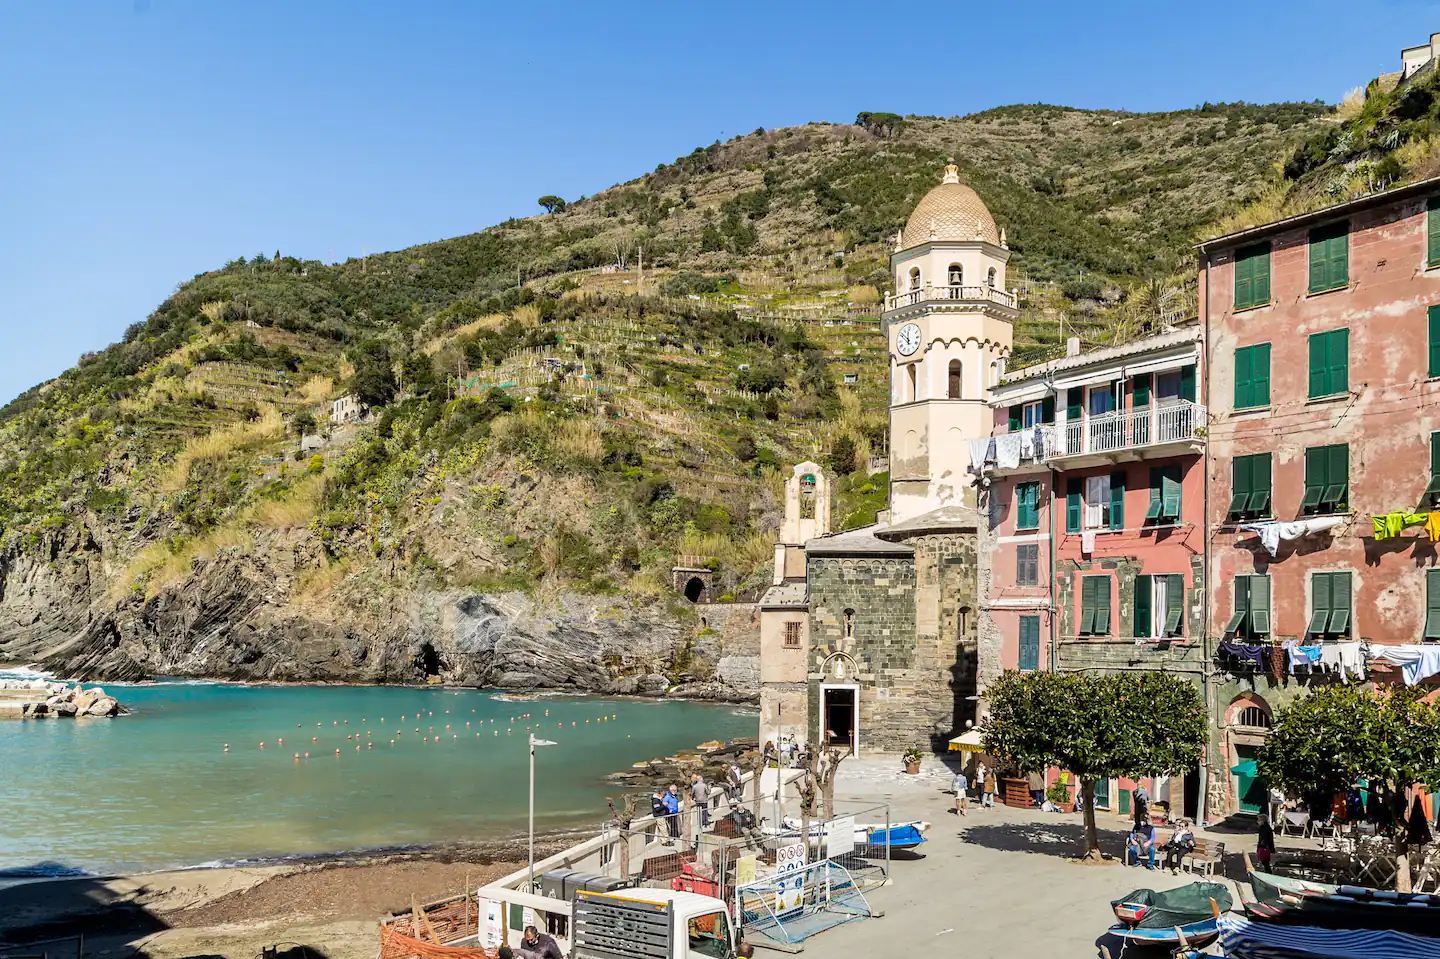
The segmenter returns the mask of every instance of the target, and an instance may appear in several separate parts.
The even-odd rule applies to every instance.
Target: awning
[[[1254,778],[1258,776],[1258,768],[1255,760],[1245,760],[1230,768],[1231,772],[1236,775]]]
[[[983,743],[983,736],[979,730],[971,729],[960,736],[953,738],[949,742],[949,751],[970,752],[984,752]]]

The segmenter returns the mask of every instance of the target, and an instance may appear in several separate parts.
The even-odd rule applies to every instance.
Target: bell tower
[[[989,389],[999,381],[1012,346],[1017,295],[1004,285],[1010,252],[1004,235],[975,191],[960,182],[957,165],[947,164],[941,183],[924,195],[895,241],[891,262],[895,293],[886,299],[883,320],[889,344],[891,381],[890,420],[891,523],[904,522],[946,505],[977,505],[970,479],[968,441],[991,434],[993,413],[986,405]]]

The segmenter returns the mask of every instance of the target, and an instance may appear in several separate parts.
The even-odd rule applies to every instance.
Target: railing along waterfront
[[[968,286],[927,286],[887,296],[885,303],[886,311],[911,306],[927,301],[969,301],[992,302],[1013,308],[1016,304],[1016,296],[1011,292],[986,285]]]

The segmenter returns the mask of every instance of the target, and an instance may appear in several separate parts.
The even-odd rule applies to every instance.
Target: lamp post
[[[558,745],[553,741],[538,739],[531,733],[529,737],[529,841],[528,850],[529,872],[529,883],[533,886],[534,876],[534,794],[535,772],[535,748]]]

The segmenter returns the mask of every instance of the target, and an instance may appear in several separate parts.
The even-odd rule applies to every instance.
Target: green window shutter
[[[1427,253],[1426,264],[1431,267],[1440,265],[1440,197],[1431,197],[1427,204],[1426,228],[1427,238]]]
[[[1237,575],[1233,581],[1232,615],[1224,627],[1224,633],[1238,633],[1243,627],[1249,610],[1249,577]]]
[[[1308,291],[1312,293],[1326,290],[1328,277],[1327,250],[1325,239],[1317,239],[1316,234],[1312,233],[1309,244],[1309,274]]]
[[[1326,447],[1308,447],[1305,452],[1305,486],[1302,501],[1302,508],[1317,508],[1326,483],[1327,456]]]
[[[1081,617],[1078,633],[1084,635],[1093,634],[1095,621],[1095,596],[1094,577],[1081,576]]]
[[[1326,485],[1321,497],[1321,503],[1333,505],[1337,510],[1343,507],[1348,499],[1348,444],[1337,444],[1325,448],[1326,452]]]
[[[1164,629],[1164,636],[1178,636],[1182,634],[1181,625],[1181,619],[1185,603],[1184,577],[1179,574],[1170,574],[1167,589],[1167,608]]]
[[[1134,582],[1134,637],[1139,638],[1151,636],[1152,576],[1142,574],[1136,576]]]
[[[1096,609],[1095,630],[1097,635],[1108,635],[1110,631],[1110,611],[1111,591],[1110,586],[1111,578],[1108,574],[1094,577],[1097,582],[1095,595],[1096,603]]]
[[[1271,343],[1262,343],[1250,348],[1252,353],[1251,366],[1251,398],[1254,406],[1268,406],[1270,402],[1270,361]]]
[[[1309,247],[1309,293],[1317,293],[1339,288],[1348,284],[1348,223],[1342,222],[1311,231]]]
[[[1270,581],[1268,575],[1256,575],[1248,577],[1249,604],[1252,634],[1267,635],[1271,632],[1270,619]]]
[[[1429,306],[1428,311],[1428,353],[1427,376],[1440,376],[1440,306]],[[1436,241],[1432,239],[1432,244]]]
[[[1328,342],[1327,335],[1323,333],[1311,334],[1308,339],[1309,353],[1308,386],[1308,398],[1316,398],[1327,394],[1328,366]]]
[[[1330,239],[1329,268],[1329,288],[1338,288],[1348,285],[1348,224],[1342,224],[1343,231]]]
[[[1053,424],[1055,420],[1055,397],[1052,395],[1047,395],[1042,399],[1041,412],[1041,419],[1043,423],[1048,423]]]
[[[1176,466],[1162,467],[1162,493],[1163,505],[1162,514],[1164,518],[1179,521],[1181,510],[1181,489],[1180,468]]]
[[[1348,392],[1348,329],[1330,331],[1328,349],[1328,393],[1333,394]]]
[[[1081,480],[1072,478],[1067,480],[1066,505],[1066,532],[1080,532],[1082,528],[1082,512],[1083,506],[1081,486]]]
[[[1427,569],[1426,586],[1427,598],[1426,617],[1423,635],[1423,639],[1440,639],[1440,569]]]
[[[1253,272],[1254,258],[1245,255],[1245,250],[1238,250],[1235,255],[1234,268],[1234,310],[1246,309],[1254,305],[1253,280]]]
[[[1157,467],[1152,467],[1150,471],[1150,501],[1146,516],[1147,521],[1160,519],[1163,511],[1162,484],[1162,470]]]
[[[1196,401],[1196,366],[1192,364],[1180,369],[1180,393],[1181,399],[1191,402]]]
[[[1430,480],[1422,497],[1421,506],[1435,506],[1440,495],[1440,432],[1431,432],[1430,437]]]
[[[1039,483],[1026,483],[1017,485],[1016,489],[1017,505],[1017,519],[1016,524],[1018,529],[1036,529],[1039,525],[1038,509],[1039,489]]]
[[[1314,573],[1312,577],[1312,611],[1307,633],[1324,635],[1331,613],[1331,574],[1325,573]]]
[[[1021,671],[1032,671],[1038,669],[1039,661],[1039,616],[1021,616],[1019,620],[1020,628],[1020,645],[1018,666]]]
[[[1124,526],[1124,500],[1126,488],[1126,474],[1122,472],[1111,473],[1110,482],[1110,530],[1122,530]]]
[[[1348,572],[1332,573],[1331,592],[1331,603],[1332,609],[1328,629],[1330,633],[1340,635],[1348,634],[1351,614],[1351,579]]]
[[[1009,432],[1018,432],[1022,428],[1023,414],[1023,407],[1020,405],[1011,405],[1008,411],[1008,426]]]
[[[1270,453],[1251,455],[1250,481],[1251,485],[1251,495],[1248,509],[1257,516],[1264,516],[1268,514],[1271,502],[1272,484],[1271,474],[1272,458]]]
[[[1151,383],[1151,374],[1142,374],[1133,377],[1132,394],[1132,408],[1148,407],[1150,401]]]
[[[1067,390],[1067,420],[1074,422],[1081,419],[1083,406],[1083,389],[1076,387]]]
[[[1234,399],[1234,408],[1241,409],[1257,405],[1253,398],[1253,347],[1248,347],[1235,350]]]
[[[1238,519],[1248,511],[1252,491],[1253,457],[1247,456],[1237,456],[1232,461],[1232,493],[1227,513],[1230,518]]]
[[[1261,245],[1252,257],[1252,277],[1253,305],[1259,306],[1270,303],[1270,251],[1268,245]]]

